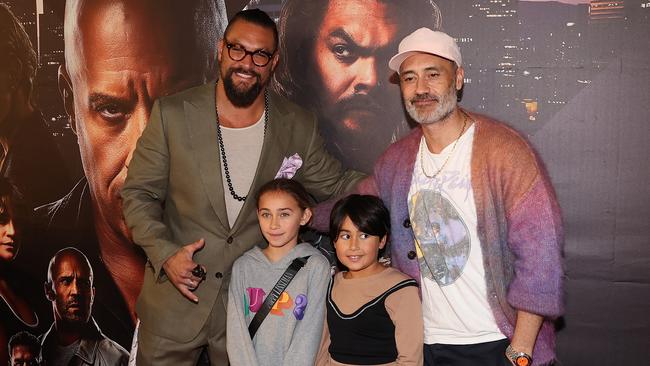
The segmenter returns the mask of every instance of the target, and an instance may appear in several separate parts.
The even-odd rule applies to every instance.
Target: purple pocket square
[[[283,178],[290,179],[295,175],[297,171],[302,165],[302,159],[297,153],[289,157],[285,157],[280,168],[276,174],[275,179],[279,178]]]

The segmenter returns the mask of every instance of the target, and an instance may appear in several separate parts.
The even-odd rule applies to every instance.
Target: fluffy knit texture
[[[563,314],[563,270],[562,259],[563,233],[560,210],[554,191],[541,161],[528,142],[515,131],[504,124],[479,114],[468,113],[476,125],[471,162],[471,182],[474,193],[478,224],[478,233],[482,248],[488,300],[499,329],[509,338],[513,337],[517,309],[544,316],[545,320],[539,333],[534,350],[534,365],[548,364],[555,359],[555,337],[553,319]],[[421,278],[417,258],[409,259],[408,253],[416,250],[408,214],[408,194],[422,132],[422,128],[416,128],[407,136],[390,146],[375,165],[374,175],[363,181],[357,189],[361,193],[379,195],[390,209],[392,230],[390,246],[392,265],[417,280]],[[322,225],[332,206],[325,204],[316,209],[317,226]]]

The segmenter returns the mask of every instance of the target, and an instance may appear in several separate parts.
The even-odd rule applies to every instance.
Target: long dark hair
[[[25,222],[28,218],[27,209],[23,201],[22,196],[20,193],[8,178],[0,176],[0,224],[5,224],[12,220],[15,226],[17,221],[21,227],[25,224]]]
[[[331,0],[284,0],[278,22],[279,37],[279,49],[281,60],[274,74],[272,86],[275,91],[300,105],[307,106],[315,101],[309,84],[315,71],[312,56],[317,35]],[[393,16],[400,20],[401,31],[396,36],[397,44],[404,36],[421,27],[426,27],[436,30],[441,28],[442,21],[440,9],[433,0],[376,0],[379,2],[393,5]]]

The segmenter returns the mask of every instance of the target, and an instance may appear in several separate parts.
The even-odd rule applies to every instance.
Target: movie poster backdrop
[[[422,26],[444,30],[456,38],[463,54],[465,81],[461,105],[468,109],[504,120],[528,137],[544,159],[559,197],[565,223],[566,316],[558,320],[558,356],[564,365],[611,365],[633,363],[648,356],[650,321],[650,245],[648,163],[650,134],[643,109],[650,98],[650,71],[646,61],[650,53],[650,5],[643,1],[590,2],[586,0],[541,1],[491,0],[260,0],[249,2],[238,0],[125,0],[112,2],[71,0],[4,0],[26,30],[36,53],[39,67],[35,86],[41,130],[48,133],[27,132],[27,141],[16,139],[10,146],[24,146],[29,159],[2,159],[2,175],[16,181],[16,170],[26,170],[17,183],[29,220],[16,220],[16,255],[0,263],[0,289],[12,288],[12,295],[0,300],[0,364],[8,361],[7,339],[21,330],[40,337],[53,325],[53,311],[76,310],[79,301],[57,303],[45,296],[48,265],[55,252],[70,245],[82,251],[91,263],[96,291],[90,305],[93,319],[104,334],[129,351],[136,319],[134,308],[146,258],[132,242],[122,218],[119,194],[134,146],[146,123],[154,99],[216,78],[216,44],[227,24],[227,17],[246,5],[265,9],[279,23],[281,63],[272,82],[273,89],[317,114],[329,151],[349,167],[369,173],[375,160],[389,144],[409,132],[415,126],[405,115],[395,78],[386,65],[403,36]],[[0,113],[0,127],[19,121],[5,121]]]

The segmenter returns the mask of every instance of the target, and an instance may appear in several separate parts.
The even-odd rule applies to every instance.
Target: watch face
[[[515,365],[518,366],[531,366],[531,363],[529,358],[525,356],[517,356],[515,360]]]

